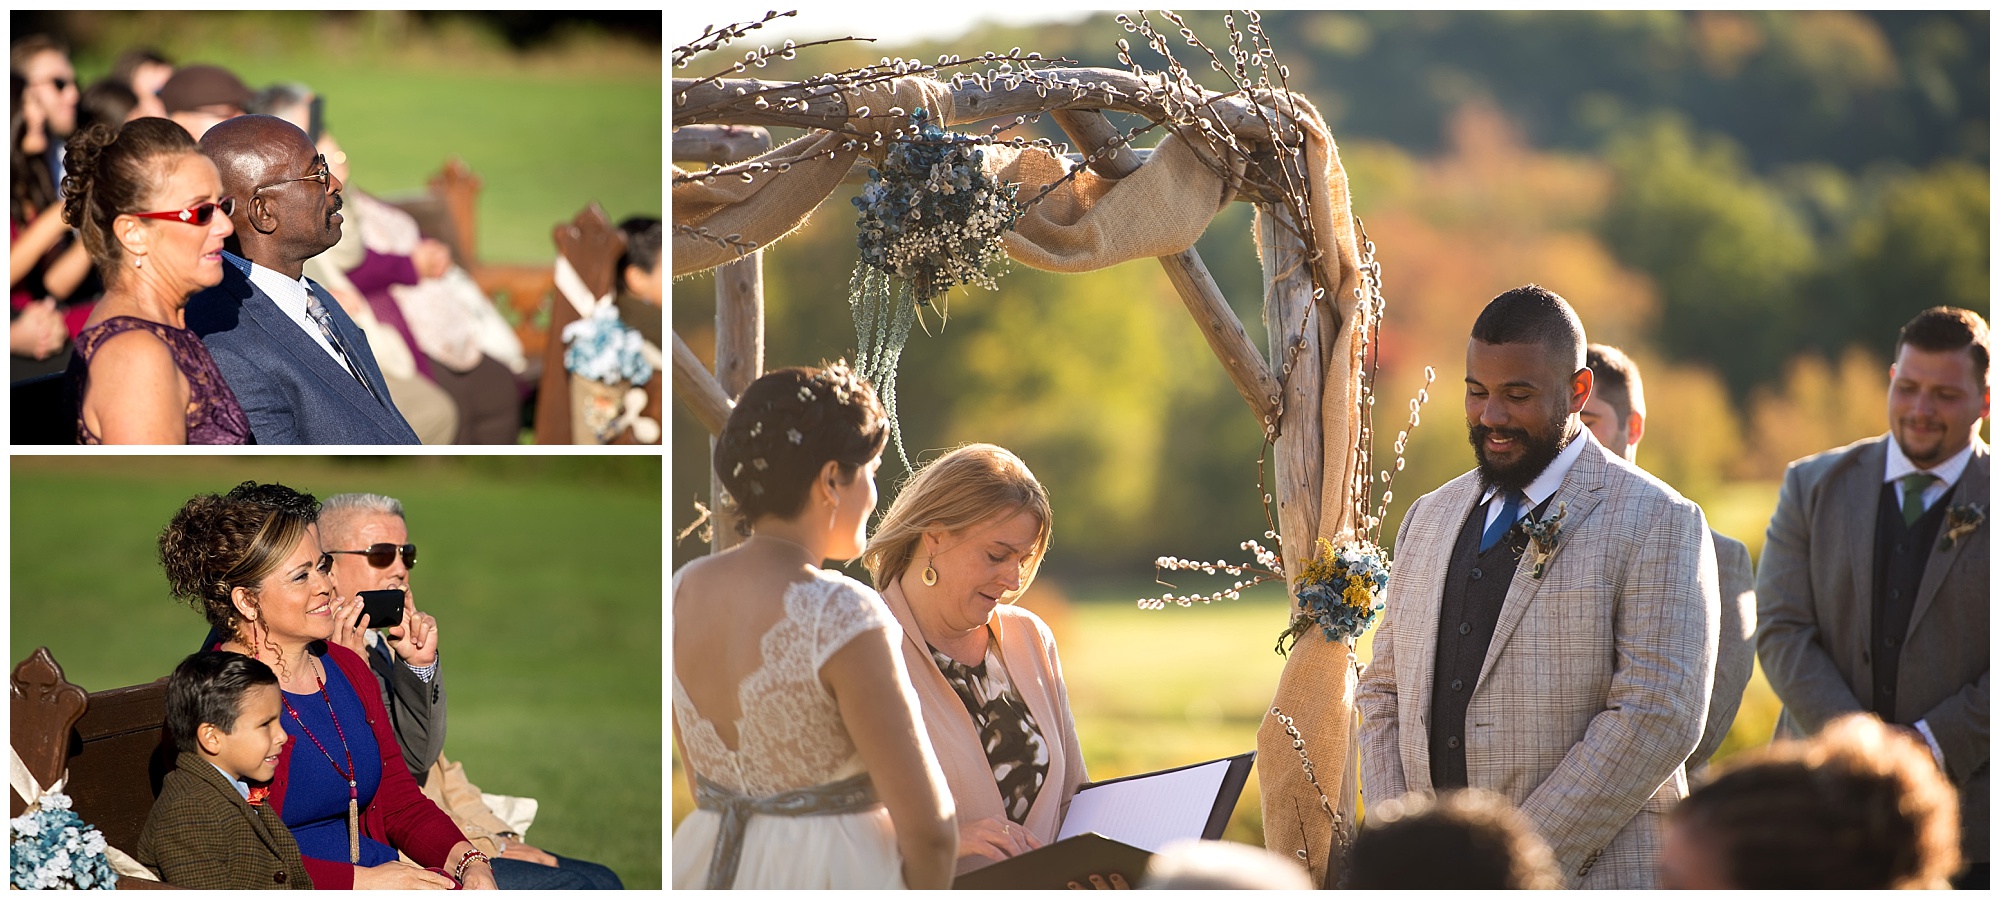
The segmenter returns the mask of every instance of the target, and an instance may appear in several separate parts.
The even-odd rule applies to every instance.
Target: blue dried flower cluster
[[[98,830],[82,821],[70,808],[70,799],[62,793],[51,792],[43,795],[37,806],[20,817],[10,820],[11,840],[12,886],[17,889],[111,889],[118,879],[105,856],[106,842]]]
[[[1316,623],[1329,642],[1358,637],[1368,628],[1385,605],[1380,599],[1388,581],[1389,564],[1382,548],[1366,541],[1346,544],[1337,549],[1328,541],[1320,539],[1316,558],[1307,561],[1295,585],[1299,608],[1288,630],[1280,636],[1279,653],[1285,652],[1285,639],[1295,641]]]
[[[918,108],[910,116],[916,138],[894,142],[880,168],[869,170],[869,182],[852,201],[859,211],[857,240],[862,263],[909,282],[920,305],[962,283],[995,287],[988,266],[1005,258],[999,237],[1014,226],[1021,210],[1014,201],[1019,185],[996,183],[980,168],[985,155],[976,138],[948,133],[932,121],[926,109]]]
[[[653,376],[654,368],[644,352],[644,340],[640,333],[618,319],[615,306],[607,303],[600,306],[588,316],[563,327],[561,338],[569,345],[564,355],[564,368],[578,376],[610,385],[625,381],[641,387]]]

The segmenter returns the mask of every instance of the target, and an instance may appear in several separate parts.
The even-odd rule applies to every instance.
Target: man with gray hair
[[[403,757],[425,794],[452,818],[469,841],[491,857],[495,881],[503,889],[622,889],[618,876],[603,865],[554,855],[522,841],[520,833],[486,806],[483,792],[466,778],[460,764],[442,755],[446,721],[445,698],[438,661],[438,629],[434,618],[416,611],[409,576],[417,557],[400,500],[378,494],[350,493],[328,497],[321,505],[318,522],[322,545],[334,557],[334,581],[338,589],[334,610],[336,629],[333,640],[366,657],[380,679]],[[360,591],[392,589],[404,591],[404,625],[396,628],[374,630],[362,611]]]

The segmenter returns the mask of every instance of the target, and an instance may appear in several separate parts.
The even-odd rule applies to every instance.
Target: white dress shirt
[[[1595,442],[1589,429],[1580,427],[1578,436],[1570,441],[1563,449],[1524,490],[1526,501],[1516,515],[1517,520],[1539,506],[1556,492],[1569,470],[1580,456],[1587,442]],[[1501,513],[1504,503],[1489,503],[1497,491],[1497,487],[1489,487],[1482,495],[1482,502],[1487,505],[1485,521],[1489,528]]]
[[[293,321],[343,369],[353,374],[339,350],[331,344],[318,324],[312,320],[307,311],[310,304],[310,289],[304,277],[290,279],[273,270],[253,262],[248,276],[253,284],[273,299],[278,308]]]

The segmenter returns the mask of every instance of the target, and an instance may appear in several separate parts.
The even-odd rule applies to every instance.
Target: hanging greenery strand
[[[906,470],[911,468],[903,443],[896,403],[896,373],[900,356],[922,307],[944,311],[932,302],[955,286],[976,284],[993,290],[1007,263],[1000,237],[1014,226],[1021,212],[1015,198],[1019,185],[996,182],[981,169],[986,139],[943,131],[922,107],[911,111],[910,137],[895,140],[880,167],[869,169],[869,182],[856,198],[859,258],[850,281],[849,298],[857,328],[857,370],[872,383],[888,416],[896,452]]]

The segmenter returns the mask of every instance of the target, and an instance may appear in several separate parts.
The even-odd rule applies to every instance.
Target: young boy
[[[167,728],[179,752],[176,769],[168,773],[140,836],[135,858],[171,885],[198,889],[312,889],[294,839],[265,795],[287,737],[278,718],[283,714],[276,676],[264,663],[235,653],[210,650],[187,657],[172,674],[167,691]]]

